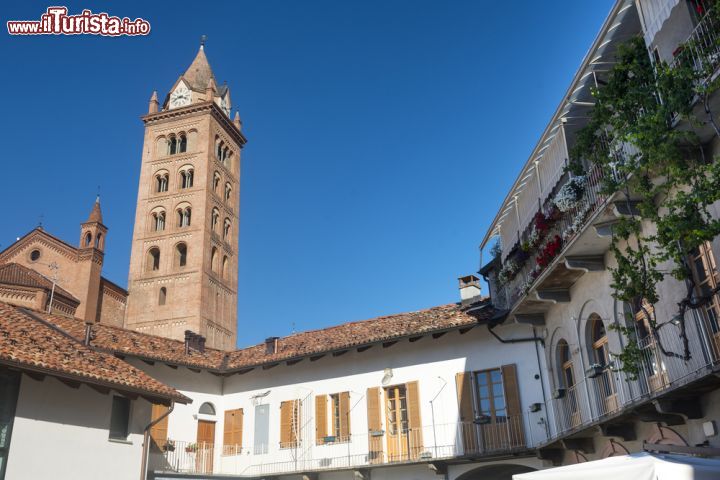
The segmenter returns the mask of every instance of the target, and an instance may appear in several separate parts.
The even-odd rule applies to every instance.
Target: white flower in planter
[[[559,190],[553,201],[554,203],[561,212],[566,212],[577,207],[583,195],[585,188],[586,178],[583,176],[578,176],[570,179]]]

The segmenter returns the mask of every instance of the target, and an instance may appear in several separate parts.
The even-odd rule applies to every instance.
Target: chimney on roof
[[[478,276],[473,275],[466,275],[468,276],[458,277],[461,302],[463,304],[467,304],[472,303],[480,299],[481,293],[481,289]]]
[[[93,322],[91,322],[85,321],[85,326],[84,345],[89,346],[90,346],[91,341],[93,340],[95,336],[92,330],[92,328]]]
[[[278,349],[278,343],[279,337],[268,337],[265,341],[266,350],[266,354],[273,354],[277,353]]]
[[[185,354],[189,356],[191,349],[194,350],[204,354],[206,338],[190,330],[185,330]]]

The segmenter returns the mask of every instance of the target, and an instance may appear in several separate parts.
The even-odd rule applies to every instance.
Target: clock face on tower
[[[191,93],[187,87],[183,84],[180,84],[171,95],[169,104],[170,108],[178,108],[184,106],[189,105],[191,100]]]

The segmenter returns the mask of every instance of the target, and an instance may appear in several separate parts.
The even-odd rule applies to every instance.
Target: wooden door
[[[197,437],[197,445],[195,462],[196,471],[204,473],[213,473],[214,442],[215,436],[215,421],[198,420]]]
[[[408,422],[408,416],[407,393],[405,385],[392,386],[385,389],[386,397],[387,441],[389,461],[400,461],[408,459],[409,446],[408,431],[409,427]]]

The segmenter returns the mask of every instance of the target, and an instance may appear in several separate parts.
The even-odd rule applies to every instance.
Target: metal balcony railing
[[[720,27],[714,11],[710,10],[704,16],[696,26],[685,42],[680,46],[672,63],[673,66],[683,63],[689,64],[696,70],[710,76],[714,73],[715,69],[720,65]]]
[[[255,454],[252,447],[248,448],[237,445],[216,446],[186,441],[170,440],[162,447],[154,446],[151,450],[149,464],[151,470],[196,474],[228,474],[248,477],[346,469],[405,463],[419,463],[456,458],[500,455],[514,453],[526,450],[547,437],[544,422],[538,422],[534,412],[516,416],[499,418],[485,423],[461,422],[427,426],[393,433],[388,431],[353,433],[347,441],[339,442],[332,441],[317,445],[314,438],[300,439],[293,448],[282,448],[270,446],[263,454]]]
[[[548,402],[548,409],[552,417],[550,439],[557,439],[635,406],[672,389],[678,388],[711,372],[712,368],[720,364],[717,345],[709,325],[701,312],[693,311],[687,313],[686,327],[692,355],[688,361],[678,357],[662,355],[659,345],[659,341],[667,351],[683,354],[683,348],[678,326],[673,323],[669,323],[660,328],[658,336],[649,335],[638,341],[642,354],[638,374],[634,377],[618,369],[622,366],[616,358],[612,366],[606,367],[596,376],[591,372],[592,378],[584,377],[565,390],[561,396]]]

